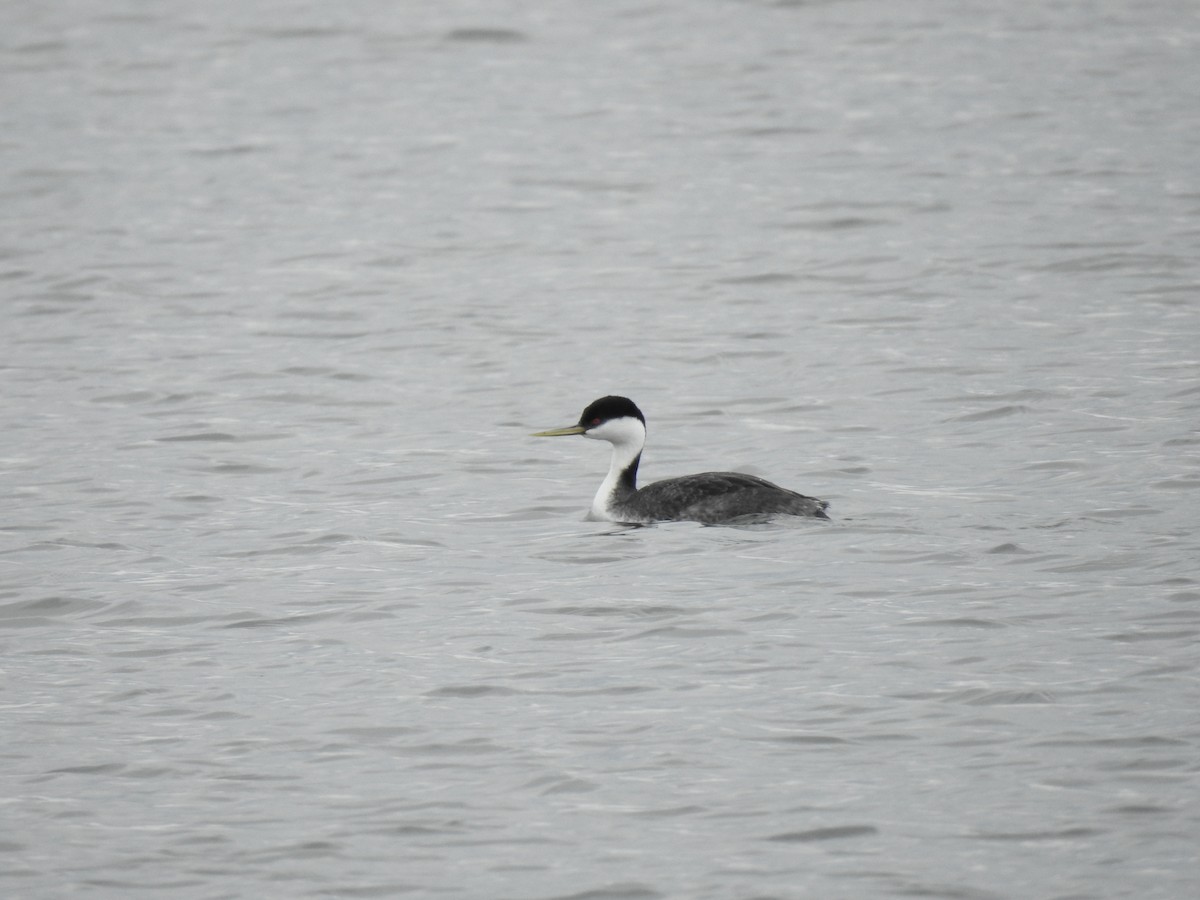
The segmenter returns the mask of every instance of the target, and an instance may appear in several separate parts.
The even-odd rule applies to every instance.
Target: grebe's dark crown
[[[607,421],[624,417],[635,418],[645,425],[645,419],[641,411],[630,399],[621,396],[609,395],[596,400],[587,406],[581,415],[579,421],[579,425],[588,430],[597,427]]]

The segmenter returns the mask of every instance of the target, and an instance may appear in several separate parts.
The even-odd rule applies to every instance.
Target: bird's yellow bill
[[[561,436],[565,436],[583,434],[586,430],[583,426],[577,425],[567,427],[554,429],[532,434],[531,436],[540,437]]]

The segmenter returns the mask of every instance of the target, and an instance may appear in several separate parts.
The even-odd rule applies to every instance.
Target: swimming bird
[[[618,396],[605,396],[585,407],[576,425],[539,432],[531,436],[544,437],[579,435],[613,444],[610,469],[593,500],[588,519],[640,524],[664,521],[692,521],[715,524],[733,520],[782,514],[826,519],[827,502],[787,490],[761,478],[745,474],[726,472],[709,472],[659,481],[638,489],[635,481],[646,437],[645,416],[629,398]]]

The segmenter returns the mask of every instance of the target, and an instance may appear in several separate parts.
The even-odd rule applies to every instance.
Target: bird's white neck
[[[609,441],[613,446],[609,470],[594,498],[588,519],[616,521],[613,505],[635,493],[637,471],[645,441],[646,432],[643,423],[636,418],[627,417],[612,420],[588,432],[586,437]]]

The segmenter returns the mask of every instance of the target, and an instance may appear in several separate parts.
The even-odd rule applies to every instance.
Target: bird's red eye
[[[592,420],[591,425],[595,426],[600,424],[602,420],[598,417],[597,417]]]

